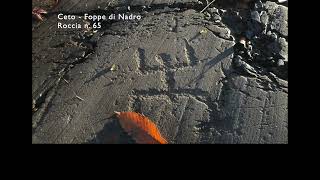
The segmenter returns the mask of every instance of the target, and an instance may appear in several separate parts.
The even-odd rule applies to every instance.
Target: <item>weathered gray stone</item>
[[[274,2],[267,1],[265,5],[265,6],[270,17],[269,19],[270,27],[271,29],[276,31],[282,35],[283,36],[288,36],[288,8],[284,6],[280,5],[278,5]]]
[[[252,11],[251,14],[251,19],[252,19],[260,23],[261,22],[260,19],[260,15],[258,11]]]
[[[137,107],[143,114],[149,117],[153,117],[158,127],[163,129],[163,136],[169,139],[171,143],[201,143],[201,137],[199,131],[199,127],[201,123],[208,121],[209,117],[208,107],[205,103],[198,100],[190,95],[180,95],[176,94],[171,98],[165,95],[160,95],[140,96],[135,99],[135,103],[139,104],[139,107]]]
[[[76,0],[62,1],[55,12],[81,13],[106,8],[114,8],[118,6],[154,6],[152,10],[145,14],[142,20],[137,22],[111,22],[108,27],[96,32],[83,30],[70,32],[60,31],[56,28],[57,18],[50,15],[47,20],[38,24],[33,24],[32,52],[33,56],[33,108],[32,143],[130,143],[122,137],[121,141],[114,141],[112,133],[121,133],[121,128],[116,125],[117,119],[113,118],[114,111],[137,111],[149,117],[159,128],[164,137],[171,143],[279,143],[288,143],[288,82],[271,73],[262,74],[253,67],[247,67],[257,77],[249,77],[238,72],[232,65],[234,40],[232,36],[236,30],[222,23],[218,25],[193,8],[176,10],[155,6],[161,4],[190,3],[199,3],[193,0],[181,1],[123,1],[92,1],[88,2]],[[276,10],[283,7],[268,2],[267,17],[260,16],[261,22],[273,23],[274,30],[284,36],[287,26],[277,25],[279,21],[274,19],[278,14],[282,18],[285,10]],[[287,39],[278,37],[275,46],[279,54],[287,56]],[[238,21],[232,21],[237,28]],[[215,12],[213,7],[209,12]]]
[[[112,0],[97,0],[93,1],[71,0],[60,0],[61,2],[55,10],[56,12],[63,11],[61,12],[77,13],[86,12],[98,9],[103,10],[107,10],[111,9],[115,7],[119,7],[138,6],[143,6],[147,7],[157,5],[168,5],[186,3],[198,3],[198,0],[120,0],[116,1]]]
[[[282,92],[265,91],[259,88],[262,88],[257,80],[243,77],[230,78],[229,82],[224,85],[224,89],[225,89],[220,97],[220,101],[222,102],[215,112],[218,119],[215,119],[217,125],[215,128],[218,132],[222,132],[216,139],[215,143],[253,143],[251,142],[260,143],[287,143],[287,138],[286,138],[288,118],[285,112],[287,107],[287,94]],[[270,129],[266,128],[271,125]]]

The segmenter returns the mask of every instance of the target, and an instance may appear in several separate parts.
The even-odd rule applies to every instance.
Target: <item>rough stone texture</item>
[[[269,15],[270,26],[272,30],[274,30],[281,34],[283,36],[288,36],[288,8],[285,8],[287,7],[281,5],[277,5],[275,2],[271,2],[267,1],[265,5],[267,10],[267,12]]]
[[[129,4],[125,1],[93,1],[87,2],[76,0],[62,1],[55,12],[81,12],[92,11],[108,5],[113,8],[126,5],[145,6],[153,5],[152,9],[145,13],[141,21],[125,22],[115,22],[96,32],[81,30],[67,34],[56,28],[56,15],[48,16],[46,21],[39,23],[33,22],[32,56],[33,60],[33,91],[32,143],[132,143],[131,139],[124,134],[113,116],[113,111],[136,111],[144,114],[156,123],[164,136],[171,143],[217,143],[221,144],[260,143],[288,143],[288,81],[272,73],[261,73],[256,66],[258,74],[254,77],[239,73],[232,65],[236,40],[234,27],[229,26],[230,22],[216,22],[202,14],[199,9],[189,7],[181,9],[180,5],[187,2],[196,5],[200,3],[191,0],[187,1],[133,1]],[[265,2],[267,10],[260,19],[280,37],[276,39],[278,52],[287,57],[287,18],[287,8],[272,2]],[[121,138],[116,141],[112,133],[120,133]],[[226,12],[227,20],[233,19],[231,15]],[[207,13],[218,13],[211,9]],[[261,66],[268,71],[272,68]],[[115,65],[117,70],[110,70]],[[254,44],[254,48],[262,48]],[[171,5],[169,9],[166,5]]]
[[[97,0],[93,1],[71,0],[61,0],[61,2],[55,11],[57,12],[61,12],[77,13],[90,11],[99,9],[104,10],[105,10],[116,7],[133,6],[143,6],[147,7],[157,5],[167,5],[191,3],[198,3],[198,0]]]

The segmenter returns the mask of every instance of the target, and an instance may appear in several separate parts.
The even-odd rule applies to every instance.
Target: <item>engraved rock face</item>
[[[229,8],[215,5],[206,11],[211,14],[217,14],[222,20],[216,23],[213,18],[207,19],[203,13],[199,13],[204,6],[197,9],[199,2],[192,0],[174,0],[162,1],[158,0],[110,1],[94,1],[62,0],[56,10],[58,12],[74,12],[91,13],[106,8],[119,9],[130,6],[146,6],[144,10],[130,8],[130,13],[142,15],[141,20],[119,21],[105,21],[101,29],[58,30],[57,25],[58,19],[55,15],[50,16],[40,25],[34,25],[32,45],[33,61],[33,122],[32,143],[135,143],[121,129],[113,115],[115,111],[134,111],[142,113],[153,121],[169,143],[216,143],[220,144],[263,143],[288,143],[288,80],[280,76],[284,64],[287,64],[287,24],[286,7],[272,2],[263,3],[265,8],[264,13],[254,11],[253,16],[270,29],[264,33],[269,39],[252,40],[252,52],[259,54],[251,57],[259,57],[264,53],[275,59],[274,53],[284,56],[281,68],[270,66],[256,59],[248,61],[240,54],[235,54],[234,46],[237,42],[237,29],[244,27],[237,13],[224,12],[220,10]],[[256,76],[251,76],[240,71],[240,68],[234,66],[236,56],[245,69],[249,69]],[[79,13],[76,17],[77,22],[82,23]],[[183,6],[189,2],[195,6]],[[271,44],[269,49],[265,48],[265,44]],[[147,6],[153,7],[148,10]]]

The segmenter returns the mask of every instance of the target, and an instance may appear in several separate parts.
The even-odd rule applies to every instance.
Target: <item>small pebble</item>
[[[219,15],[215,14],[214,14],[212,18],[213,18],[214,21],[221,21],[222,19]]]
[[[279,59],[277,63],[278,66],[283,66],[284,65],[284,61],[281,59]]]

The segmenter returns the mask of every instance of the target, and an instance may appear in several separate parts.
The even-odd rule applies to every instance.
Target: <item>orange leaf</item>
[[[138,113],[132,112],[115,112],[119,120],[121,126],[137,143],[146,144],[167,144],[167,141],[161,135],[156,125],[150,120],[146,117]]]

